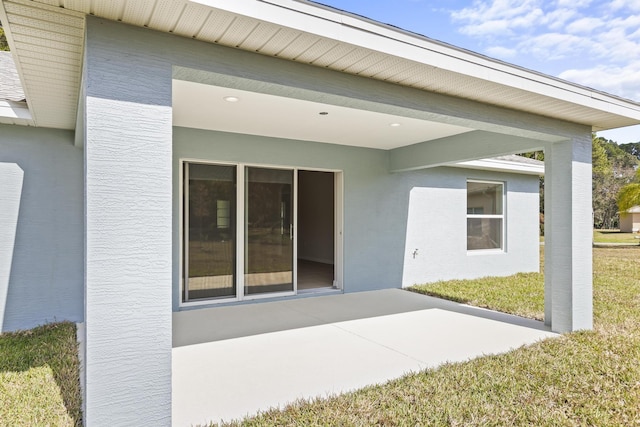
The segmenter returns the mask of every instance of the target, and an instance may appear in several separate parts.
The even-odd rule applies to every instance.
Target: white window
[[[503,249],[504,235],[504,183],[498,182],[490,182],[469,180],[467,183],[467,250],[471,251],[478,250],[499,250]]]

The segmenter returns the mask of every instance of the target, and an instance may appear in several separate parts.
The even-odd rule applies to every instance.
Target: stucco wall
[[[77,322],[83,319],[83,152],[73,146],[73,132],[6,125],[0,125],[0,330],[5,331],[30,328],[46,322],[68,320]]]
[[[179,171],[180,159],[194,159],[210,161],[239,162],[298,167],[334,169],[344,172],[344,292],[350,292],[399,287],[443,279],[479,277],[491,275],[507,275],[522,271],[539,271],[538,234],[538,177],[452,168],[437,168],[401,173],[388,173],[388,151],[279,139],[174,127],[174,296],[174,309],[178,307],[180,275]],[[506,251],[501,253],[468,254],[466,248],[466,182],[467,178],[505,181],[507,193],[506,210]],[[415,248],[419,253],[413,258]]]
[[[439,168],[428,174],[417,172],[408,174],[406,185],[409,189],[409,212],[407,225],[405,258],[402,282],[404,286],[441,280],[474,278],[488,276],[504,276],[522,272],[539,271],[539,197],[538,178],[534,176],[451,168]],[[504,212],[505,218],[504,251],[467,251],[466,227],[467,179],[495,181],[504,182],[506,193]]]

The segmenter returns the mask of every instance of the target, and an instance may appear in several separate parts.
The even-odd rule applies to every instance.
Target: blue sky
[[[317,0],[318,2],[357,14],[505,61],[629,99],[640,102],[640,0],[385,0]],[[640,125],[598,134],[620,143],[640,141]]]

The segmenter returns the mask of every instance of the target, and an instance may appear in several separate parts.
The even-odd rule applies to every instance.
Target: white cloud
[[[510,32],[509,23],[505,20],[491,20],[482,22],[472,26],[467,26],[462,28],[461,32],[465,34],[474,36],[478,36]]]
[[[500,46],[496,46],[485,49],[487,54],[493,57],[505,59],[513,58],[518,54],[517,50]]]
[[[558,77],[568,80],[587,86],[621,96],[636,101],[640,101],[640,64],[632,63],[625,66],[612,66],[602,65],[596,66],[590,69],[572,69],[565,71]]]
[[[538,8],[539,0],[494,0],[489,2],[478,0],[474,0],[471,7],[465,8],[459,11],[454,11],[453,14],[454,19],[473,22],[477,22],[485,20],[491,20],[509,18],[527,13]]]
[[[569,34],[555,33],[548,33],[530,38],[518,45],[521,50],[534,55],[538,60],[545,61],[562,59],[572,55],[577,51],[583,50],[588,46],[584,46],[588,43],[584,38]]]
[[[640,56],[640,44],[638,41],[628,37],[628,33],[623,29],[618,27],[614,27],[607,32],[599,34],[593,40],[593,51],[599,57],[609,62],[615,63],[636,62]]]
[[[625,9],[636,12],[640,12],[640,0],[613,0],[608,6],[609,9],[616,10]]]
[[[481,35],[502,34],[517,28],[530,28],[539,19],[544,15],[539,6],[540,0],[494,0],[490,2],[474,0],[472,6],[461,10],[452,12],[451,15],[454,21],[462,22],[461,32],[470,35]]]
[[[476,44],[482,47],[488,55],[508,60],[540,70],[557,74],[564,78],[629,98],[640,100],[640,65],[633,64],[640,58],[640,12],[640,0],[474,0],[470,6],[451,14],[452,21],[460,26],[460,33],[474,36]]]
[[[617,27],[617,28],[632,29],[640,28],[640,15],[633,15],[623,18],[614,18],[610,25]]]
[[[556,3],[557,6],[563,8],[561,7],[565,7],[582,8],[587,7],[592,4],[592,0],[558,0]],[[625,0],[620,0],[623,1]]]
[[[578,19],[572,22],[566,27],[566,31],[570,33],[591,33],[596,29],[606,24],[599,18],[586,17],[584,18]]]
[[[564,8],[553,10],[547,13],[541,21],[540,24],[542,25],[546,25],[550,30],[557,31],[565,27],[567,22],[569,20],[577,15],[577,11],[572,9]]]

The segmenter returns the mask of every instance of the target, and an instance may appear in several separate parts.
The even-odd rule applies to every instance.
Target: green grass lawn
[[[619,243],[638,244],[640,243],[640,239],[635,237],[640,237],[640,234],[636,233],[624,233],[617,230],[600,230],[594,229],[593,235],[594,243]]]
[[[436,369],[409,375],[383,385],[370,387],[349,394],[290,405],[281,411],[273,410],[231,425],[266,426],[333,425],[366,426],[370,425],[529,426],[640,426],[640,248],[594,248],[594,294],[595,330],[568,334],[500,355],[480,358],[464,363],[448,364]],[[507,278],[444,282],[414,288],[418,291],[537,319],[543,316],[543,279],[541,274],[525,274]]]
[[[81,426],[81,401],[75,324],[67,322],[43,326],[28,331],[0,334],[0,426]]]

